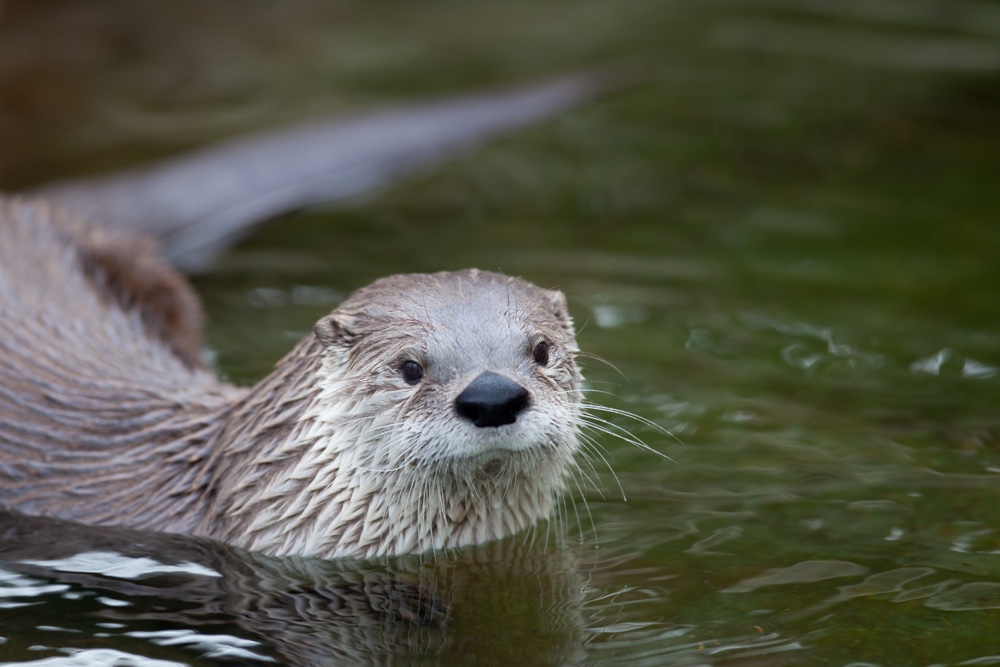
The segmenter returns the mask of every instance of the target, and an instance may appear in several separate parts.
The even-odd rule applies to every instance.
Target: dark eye
[[[535,347],[532,354],[534,361],[541,366],[547,366],[549,359],[549,346],[547,342],[541,340]]]
[[[408,384],[413,385],[417,384],[422,378],[424,374],[424,370],[419,363],[412,360],[407,360],[400,366],[400,373],[403,378]]]

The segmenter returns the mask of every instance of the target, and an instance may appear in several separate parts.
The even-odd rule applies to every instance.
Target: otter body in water
[[[87,227],[42,202],[0,200],[0,503],[24,512],[86,522],[203,535],[271,554],[365,557],[461,546],[507,536],[550,514],[578,445],[580,398],[574,331],[563,295],[514,278],[477,270],[384,278],[354,293],[281,360],[273,373],[248,390],[227,385],[198,363],[200,320],[197,300],[185,281],[141,240]]]

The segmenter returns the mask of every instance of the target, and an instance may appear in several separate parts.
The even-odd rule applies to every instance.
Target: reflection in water
[[[94,667],[98,665],[110,665],[134,667],[185,667],[185,663],[171,661],[150,659],[112,649],[66,649],[61,652],[66,655],[15,663],[21,667]]]
[[[604,571],[624,565],[634,554],[593,559],[591,552],[564,546],[545,549],[515,538],[427,561],[414,557],[368,562],[265,557],[206,540],[117,529],[103,529],[5,512],[0,514],[0,623],[7,641],[0,646],[4,663],[33,664],[41,653],[60,666],[118,658],[148,666],[202,660],[359,665],[415,663],[427,660],[443,664],[616,664],[660,658],[683,664],[723,652],[732,659],[788,650],[795,644],[774,633],[704,640],[693,627],[655,621],[636,622],[627,606],[665,604],[651,589],[641,594],[606,583]],[[18,613],[19,606],[40,604],[52,610],[51,625],[33,625]],[[649,570],[652,579],[663,573]]]
[[[401,558],[384,563],[263,557],[209,541],[123,530],[100,530],[68,523],[4,514],[0,516],[3,600],[15,604],[57,604],[69,612],[50,633],[60,638],[56,646],[80,647],[98,636],[139,639],[162,649],[182,647],[204,657],[276,660],[293,664],[394,664],[403,658],[455,659],[483,651],[510,664],[546,656],[556,663],[582,649],[581,577],[570,550],[546,552],[511,540],[425,564],[418,558]],[[38,627],[11,634],[4,649],[9,659],[26,659],[39,636]],[[486,646],[483,639],[492,635],[484,625],[503,630]],[[83,643],[73,635],[89,635]],[[4,625],[12,612],[4,611]],[[108,620],[121,626],[108,628]]]

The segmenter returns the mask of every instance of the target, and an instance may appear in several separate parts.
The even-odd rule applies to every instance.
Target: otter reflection
[[[44,633],[45,646],[133,648],[150,657],[189,662],[192,654],[183,648],[185,635],[200,653],[212,654],[198,638],[230,635],[216,655],[238,658],[242,662],[275,661],[298,665],[330,664],[377,665],[429,659],[446,664],[466,662],[478,655],[508,664],[565,664],[583,657],[584,634],[582,580],[576,551],[533,544],[521,536],[425,561],[413,556],[381,561],[326,561],[294,557],[268,557],[201,538],[94,527],[0,511],[0,574],[36,584],[34,594],[0,586],[0,599],[13,603],[42,603],[61,609],[53,624],[70,634]],[[4,662],[44,658],[30,646],[41,643],[30,619],[19,629],[23,611],[0,608],[0,633],[9,639],[0,649]]]

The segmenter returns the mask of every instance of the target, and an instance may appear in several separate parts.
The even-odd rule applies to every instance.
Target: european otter
[[[208,536],[270,554],[370,557],[477,543],[514,533],[549,513],[577,447],[580,397],[574,330],[563,295],[511,277],[476,270],[385,278],[355,292],[279,363],[275,372],[247,391],[225,384],[198,363],[200,319],[196,299],[187,284],[142,241],[87,227],[45,203],[0,199],[0,502],[24,512],[94,523]]]

